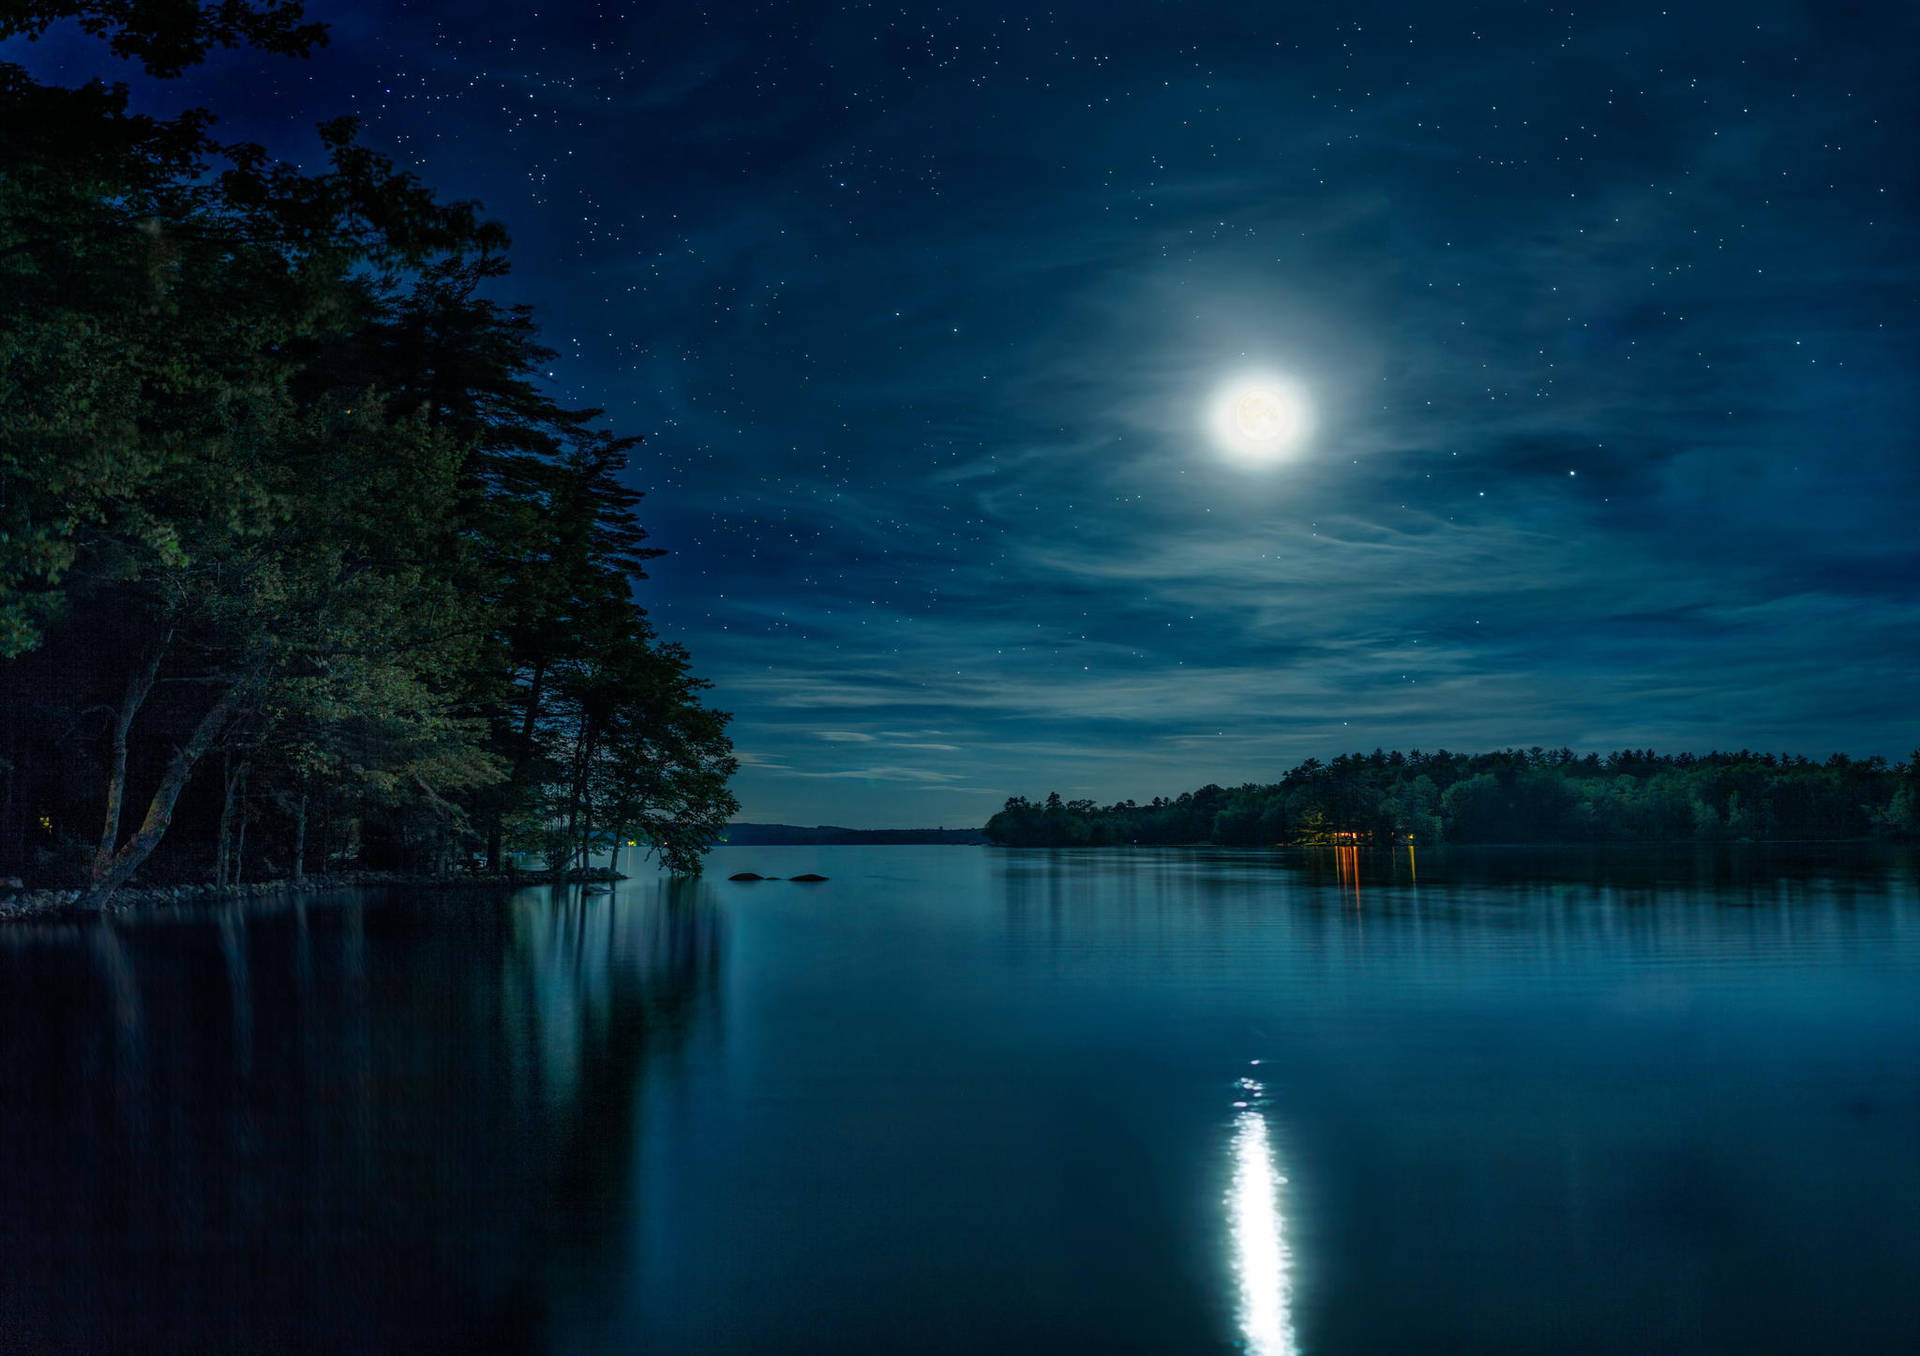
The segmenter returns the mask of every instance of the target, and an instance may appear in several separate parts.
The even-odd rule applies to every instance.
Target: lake
[[[1897,849],[1298,851],[763,847],[717,850],[702,880],[633,879],[614,890],[340,895],[97,925],[9,925],[0,942],[0,1351],[1040,1352],[1592,1353],[1914,1352],[1920,1330],[1920,860]],[[825,883],[726,881],[738,870],[829,875]]]

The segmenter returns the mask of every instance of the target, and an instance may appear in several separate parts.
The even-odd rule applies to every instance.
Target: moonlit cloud
[[[820,771],[787,768],[782,770],[786,775],[826,779],[842,779],[881,782],[945,783],[964,780],[958,776],[931,769],[899,766],[872,766]]]
[[[1882,7],[1870,36],[1840,9],[1700,6],[1621,16],[1512,8],[1476,26],[1389,4],[1329,17],[1206,3],[1125,11],[1071,3],[1020,34],[964,7],[908,17],[939,28],[946,64],[906,62],[862,14],[802,17],[776,47],[746,10],[611,25],[543,18],[535,45],[519,12],[346,6],[309,117],[357,108],[372,137],[453,196],[479,196],[516,234],[514,288],[541,303],[559,389],[649,437],[632,471],[661,559],[643,593],[661,632],[687,644],[736,724],[747,818],[877,825],[977,821],[998,794],[1136,796],[1274,777],[1298,759],[1378,746],[1752,747],[1902,756],[1920,740],[1908,690],[1920,651],[1914,193],[1896,168],[1911,162],[1913,12]],[[1201,428],[1207,396],[1236,371],[1282,372],[1312,394],[1314,429],[1295,454],[1255,473],[1223,463]],[[386,52],[406,49],[417,81],[395,81]],[[221,57],[207,81],[260,79]],[[271,141],[283,124],[224,128]]]

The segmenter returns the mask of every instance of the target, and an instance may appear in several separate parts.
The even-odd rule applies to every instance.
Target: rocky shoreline
[[[278,898],[351,889],[375,888],[505,890],[550,884],[609,883],[627,878],[605,867],[559,873],[542,871],[433,875],[380,871],[353,871],[225,886],[193,883],[157,886],[126,886],[117,891],[104,909],[79,909],[83,888],[0,890],[0,920],[110,916],[163,906]]]

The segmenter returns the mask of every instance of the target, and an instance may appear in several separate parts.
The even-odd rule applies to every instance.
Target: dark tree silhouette
[[[259,146],[220,144],[205,110],[161,120],[133,113],[125,86],[44,84],[16,64],[0,64],[0,568],[0,873],[105,897],[134,877],[231,881],[348,863],[442,871],[482,848],[498,866],[509,852],[544,850],[572,863],[624,836],[644,837],[676,870],[692,870],[734,808],[726,717],[703,706],[684,651],[656,639],[632,590],[651,556],[624,473],[637,440],[606,430],[597,411],[561,407],[539,384],[545,350],[527,309],[497,302],[507,237],[471,203],[449,203],[360,143],[347,119],[321,126],[328,164],[313,174],[276,162]],[[303,57],[326,38],[291,0],[28,2],[0,14],[0,36],[33,38],[69,18],[156,77],[175,76],[223,45]]]
[[[1310,758],[1272,783],[1225,789],[1214,785],[1140,807],[1131,801],[1104,807],[1051,795],[1042,807],[1015,796],[986,825],[990,839],[1010,845],[1152,844],[1479,843],[1813,840],[1920,836],[1920,751],[1905,765],[1836,754],[1825,762],[1749,752],[1662,756],[1650,750],[1629,750],[1606,756],[1536,748],[1470,755],[1419,751],[1346,755],[1325,764]]]

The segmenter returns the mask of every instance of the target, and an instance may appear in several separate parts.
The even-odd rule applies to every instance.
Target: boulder
[[[821,882],[830,879],[822,875],[811,873],[806,873],[789,878],[790,880],[798,882]]]

